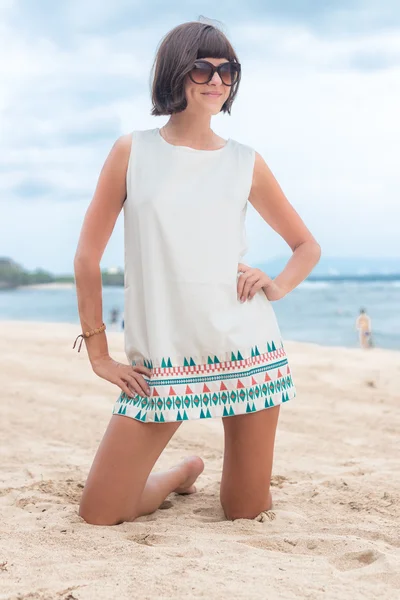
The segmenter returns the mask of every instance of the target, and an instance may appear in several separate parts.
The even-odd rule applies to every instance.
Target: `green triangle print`
[[[122,415],[126,415],[126,410],[127,406],[125,405],[121,405],[118,411],[118,414]]]
[[[260,353],[257,346],[255,346],[254,354],[255,356],[259,356],[260,354]]]
[[[246,413],[248,413],[252,412],[252,411],[249,404],[247,404],[246,409]]]
[[[231,361],[236,361],[237,359],[234,353],[232,351],[231,356]]]
[[[163,358],[161,362],[161,368],[166,368],[166,364],[164,358]]]
[[[223,417],[225,417],[229,416],[229,414],[226,406],[225,405],[223,413]]]
[[[209,365],[213,364],[213,360],[209,355],[208,357],[208,361],[207,361]]]
[[[267,351],[270,352],[272,351],[271,348],[270,344],[268,342],[267,345]]]
[[[155,413],[155,417],[154,420],[155,422],[159,422],[159,419],[157,413]]]
[[[182,417],[180,413],[180,411],[178,411],[176,419],[178,421],[182,421]]]
[[[272,343],[272,351],[276,351],[276,347],[273,341]]]
[[[141,417],[141,421],[144,422],[146,421],[146,412],[143,412],[143,416]]]
[[[165,420],[163,414],[164,413],[160,413],[159,423],[160,422],[165,422]]]
[[[141,420],[141,411],[140,411],[136,414],[135,419]]]
[[[201,409],[200,418],[201,419],[202,419],[206,418],[204,414],[203,409]]]
[[[209,410],[210,409],[207,409],[206,418],[211,418],[211,414]]]
[[[167,365],[167,367],[172,367],[172,364],[170,358],[168,358]]]
[[[235,411],[234,413],[233,408],[231,405],[229,412],[229,416],[235,416]]]
[[[193,358],[190,358],[190,366],[195,366],[195,362],[194,362]]]
[[[183,420],[188,420],[188,417],[186,411],[184,411],[183,416]]]
[[[220,362],[220,361],[216,355],[214,358],[214,364],[219,364]]]
[[[243,360],[243,358],[240,352],[239,350],[237,357],[238,362],[239,360]]]
[[[189,365],[189,363],[185,357],[184,359],[184,367],[190,366]]]

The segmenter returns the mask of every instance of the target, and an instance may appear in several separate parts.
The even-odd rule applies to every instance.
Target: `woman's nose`
[[[222,84],[222,81],[217,71],[215,72],[214,72],[213,76],[209,83],[216,83],[214,84],[218,85]]]

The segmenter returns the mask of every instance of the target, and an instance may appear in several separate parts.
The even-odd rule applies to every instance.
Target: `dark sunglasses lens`
[[[200,63],[200,62],[195,64],[195,65],[191,72],[191,76],[194,81],[198,83],[205,83],[209,80],[211,73],[211,67],[206,63]]]
[[[238,66],[234,63],[226,63],[221,66],[220,72],[221,78],[224,84],[231,85],[237,80],[239,71]]]

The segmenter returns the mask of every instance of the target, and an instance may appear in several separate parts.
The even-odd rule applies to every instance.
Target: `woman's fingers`
[[[135,378],[128,376],[129,375],[125,375],[121,377],[121,380],[123,384],[128,390],[128,394],[131,398],[132,397],[137,394],[143,396],[143,392]]]
[[[242,297],[243,293],[243,289],[247,279],[248,275],[242,274],[238,279],[237,283],[237,287],[238,299],[239,299]]]
[[[134,365],[136,366],[132,366],[132,369],[138,372],[147,375],[149,378],[151,375],[151,370],[148,368],[142,365]]]
[[[238,271],[245,272],[252,268],[252,267],[249,266],[242,263],[239,263],[238,266]]]
[[[143,378],[140,374],[136,374],[132,369],[130,372],[126,372],[120,377],[127,382],[128,386],[138,394],[145,397],[149,396],[150,390],[147,384]]]
[[[239,278],[238,287],[238,298],[241,300],[247,298],[251,289],[256,282],[260,279],[259,275],[255,274],[251,274],[247,275],[243,275]]]
[[[253,285],[250,291],[248,298],[251,299],[253,298],[258,291],[262,289],[263,286],[261,281],[259,280]]]
[[[242,295],[245,299],[249,297],[250,292],[253,286],[258,282],[260,278],[259,276],[255,274],[248,277],[246,281],[244,286]]]
[[[127,376],[128,381],[128,385],[138,394],[144,397],[148,395],[145,388],[145,384],[142,384],[142,383],[139,378],[137,378],[131,375]]]
[[[132,397],[132,391],[129,387],[124,380],[120,379],[119,381],[115,382],[120,388],[128,397]]]

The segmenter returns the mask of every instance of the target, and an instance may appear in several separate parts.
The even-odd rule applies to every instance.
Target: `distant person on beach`
[[[120,313],[119,309],[114,307],[111,311],[110,314],[110,321],[111,327],[113,330],[115,329],[118,322],[119,317],[119,313]]]
[[[82,333],[93,372],[119,388],[110,419],[93,461],[80,501],[79,514],[88,524],[113,525],[155,512],[171,492],[187,495],[196,492],[195,481],[205,468],[201,456],[190,456],[168,470],[151,471],[174,434],[185,421],[222,418],[225,441],[219,498],[227,520],[263,518],[272,506],[271,479],[276,429],[281,406],[297,395],[273,305],[305,280],[319,260],[321,248],[285,195],[263,158],[253,147],[231,138],[223,139],[211,129],[211,116],[231,112],[240,81],[241,67],[236,52],[224,33],[212,24],[197,21],[180,24],[166,34],[156,51],[151,89],[151,116],[168,117],[162,128],[135,129],[115,140],[102,168],[94,195],[86,213],[74,261],[76,286]],[[124,213],[125,248],[124,333],[127,365],[111,358],[102,316],[101,258],[122,208]],[[246,249],[245,211],[248,201],[287,244],[292,255],[280,273],[273,279],[266,273],[242,262]],[[258,114],[261,124],[268,102],[254,85],[247,113]],[[97,426],[103,407],[97,412],[90,405],[85,416]],[[131,119],[140,124],[146,114],[133,114]],[[258,137],[259,131],[246,131],[247,138]],[[268,141],[268,129],[265,125],[261,142]],[[263,68],[258,74],[260,83],[266,79]],[[83,406],[77,391],[76,403]],[[265,243],[265,260],[270,251]]]
[[[359,332],[359,340],[361,348],[368,348],[372,347],[372,325],[370,317],[367,314],[365,309],[361,307],[360,313],[356,321],[356,328]]]

